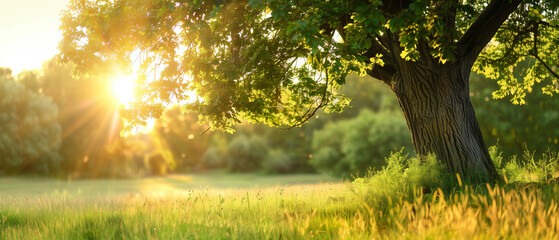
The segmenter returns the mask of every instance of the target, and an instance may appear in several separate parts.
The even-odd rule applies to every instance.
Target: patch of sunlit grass
[[[482,185],[461,187],[447,193],[439,189],[427,194],[417,190],[412,197],[388,202],[381,208],[372,203],[360,201],[345,183],[327,183],[257,188],[181,188],[179,193],[173,194],[176,189],[163,189],[164,195],[151,194],[164,184],[156,179],[151,182],[145,182],[148,191],[134,194],[84,197],[69,195],[62,196],[46,195],[4,195],[0,197],[0,239],[74,239],[78,238],[97,239],[129,238],[154,239],[404,239],[408,238],[421,239],[557,239],[559,231],[559,186],[551,184],[508,185],[498,186]]]

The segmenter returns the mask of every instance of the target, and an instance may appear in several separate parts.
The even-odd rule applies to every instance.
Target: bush
[[[0,68],[0,173],[9,173],[19,172],[49,174],[57,173],[59,168],[59,164],[62,160],[58,152],[60,146],[61,134],[61,127],[57,121],[58,115],[58,107],[48,98],[41,94],[31,91],[18,81],[12,79],[7,69]]]
[[[554,178],[559,177],[559,153],[549,150],[542,154],[540,159],[536,159],[535,151],[532,152],[528,150],[526,146],[522,157],[519,161],[516,155],[511,156],[510,159],[505,161],[500,150],[497,145],[496,145],[489,148],[490,155],[500,175],[504,177],[506,181],[511,183],[518,182],[546,182]]]
[[[315,172],[314,167],[309,164],[310,157],[312,152],[311,147],[313,130],[321,128],[319,126],[324,118],[315,118],[302,126],[288,130],[277,128],[266,127],[265,131],[263,135],[266,139],[269,147],[271,149],[269,158],[264,161],[263,166],[265,171],[273,173],[284,173],[307,172]]]
[[[271,173],[288,173],[297,171],[301,163],[300,158],[298,158],[291,153],[286,152],[281,149],[275,149],[270,151],[268,157],[263,161],[262,167],[266,172]]]
[[[386,159],[387,165],[378,171],[369,170],[366,176],[362,178],[357,178],[351,185],[351,190],[355,193],[357,197],[371,206],[383,208],[391,202],[403,200],[411,201],[414,196],[417,196],[417,191],[420,187],[423,193],[430,193],[439,187],[444,192],[455,191],[460,182],[456,176],[449,173],[433,154],[422,158],[411,158],[401,150],[390,154]],[[489,148],[489,152],[498,172],[511,183],[518,182],[549,182],[559,177],[559,153],[550,151],[545,152],[540,158],[535,158],[535,153],[525,150],[524,154],[520,160],[515,155],[507,159],[503,157],[497,146],[493,146]],[[471,184],[469,181],[462,184]]]
[[[385,165],[384,156],[403,147],[406,149],[412,149],[411,138],[404,119],[401,114],[389,111],[374,113],[368,110],[363,110],[356,118],[348,120],[344,120],[329,124],[322,129],[314,133],[312,146],[313,148],[313,157],[310,162],[317,170],[341,177],[348,177],[356,173],[361,176],[365,174],[368,168],[380,169]]]
[[[210,146],[205,153],[202,158],[203,167],[204,169],[208,169],[225,168],[227,164],[227,163],[224,159],[224,154],[219,151],[218,147],[214,146]]]
[[[261,138],[256,136],[252,136],[248,137],[244,135],[238,135],[229,142],[227,152],[227,156],[228,166],[230,170],[238,172],[245,172],[254,171],[260,169],[261,165],[263,161],[268,155],[268,149],[265,143],[265,140]]]
[[[351,188],[354,193],[364,201],[372,206],[381,207],[385,206],[389,202],[413,197],[415,189],[422,188],[424,193],[428,193],[433,189],[440,188],[448,190],[457,185],[457,178],[448,174],[443,165],[438,161],[434,155],[428,155],[421,159],[407,157],[410,156],[401,150],[393,153],[386,159],[387,165],[379,171],[369,170],[366,176],[362,178],[358,178],[352,183]]]

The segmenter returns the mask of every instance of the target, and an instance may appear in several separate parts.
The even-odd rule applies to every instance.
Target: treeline
[[[207,126],[197,125],[197,114],[183,112],[179,105],[170,109],[157,121],[152,132],[122,138],[119,133],[123,125],[118,115],[118,102],[110,92],[111,79],[76,78],[72,76],[72,65],[62,65],[53,60],[45,63],[40,71],[26,71],[13,78],[10,69],[0,68],[0,174],[37,174],[76,178],[107,177],[113,178],[162,174],[169,172],[197,172],[218,169],[239,172],[259,171],[265,173],[324,172],[335,176],[346,177],[365,174],[369,168],[381,169],[385,164],[385,157],[404,148],[404,152],[413,153],[410,135],[397,102],[390,90],[379,81],[364,77],[350,76],[340,92],[352,98],[351,106],[339,114],[327,114],[320,112],[307,123],[300,127],[271,128],[263,125],[243,124],[237,127],[234,134],[207,131]],[[471,82],[471,97],[486,140],[491,146],[499,141],[499,147],[506,155],[523,154],[526,142],[531,150],[542,153],[549,149],[557,149],[559,130],[555,125],[559,120],[559,99],[549,97],[537,92],[527,97],[527,105],[517,106],[491,98],[491,93],[497,87],[493,81],[487,81],[475,74]]]
[[[62,65],[53,60],[44,63],[41,71],[24,71],[16,77],[11,76],[11,70],[6,68],[0,69],[0,173],[4,175],[21,174],[43,174],[59,176],[109,177],[117,177],[121,175],[120,146],[123,140],[118,136],[123,124],[118,116],[116,100],[107,92],[109,81],[99,79],[73,79],[72,74],[72,65]]]

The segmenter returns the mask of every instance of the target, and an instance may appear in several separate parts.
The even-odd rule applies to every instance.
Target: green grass
[[[381,205],[368,201],[355,190],[355,183],[333,181],[327,177],[314,175],[268,176],[247,174],[223,175],[213,174],[209,175],[183,175],[125,180],[99,180],[59,181],[46,179],[0,178],[0,239],[355,239],[559,239],[559,186],[555,184],[509,184],[502,186],[481,185],[460,187],[448,192],[437,190],[425,194],[419,190],[414,191],[411,196],[402,196],[388,200]]]
[[[281,185],[308,184],[324,182],[332,182],[337,180],[325,175],[311,174],[269,175],[211,172],[206,174],[170,175],[163,177],[154,177],[130,179],[118,180],[120,179],[92,179],[70,180],[57,180],[41,178],[26,178],[22,177],[0,178],[0,193],[9,195],[26,194],[67,195],[84,197],[129,194],[154,194],[171,192],[183,192],[192,188],[203,188],[207,187],[216,188],[246,188],[261,187]]]

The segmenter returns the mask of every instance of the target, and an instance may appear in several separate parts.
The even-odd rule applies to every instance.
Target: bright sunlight
[[[119,74],[113,81],[111,85],[111,91],[114,96],[118,101],[119,104],[123,104],[125,107],[129,107],[130,103],[136,100],[135,99],[134,89],[135,87],[135,79],[137,79],[137,75],[133,74],[129,75],[123,75]],[[155,125],[155,119],[151,118],[147,120],[146,126],[138,126],[132,129],[131,132],[132,135],[143,134],[147,134],[152,130]]]
[[[112,87],[112,92],[116,98],[117,98],[119,103],[122,104],[126,105],[134,101],[134,89],[135,85],[134,84],[135,76],[131,75],[127,75],[125,76],[121,76],[114,80],[111,87]]]

